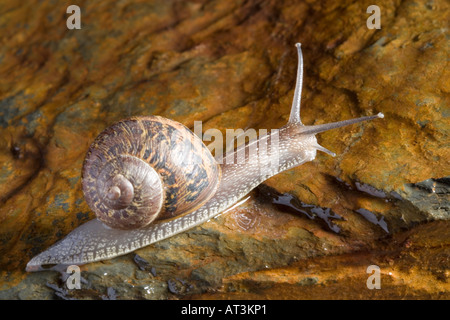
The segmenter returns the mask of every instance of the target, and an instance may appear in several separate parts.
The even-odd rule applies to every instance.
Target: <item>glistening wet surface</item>
[[[445,0],[377,1],[383,16],[381,29],[367,29],[367,3],[351,1],[155,1],[81,2],[82,30],[67,30],[66,4],[33,0],[22,3],[8,1],[0,6],[2,44],[0,54],[0,299],[135,299],[234,298],[321,299],[366,298],[449,299],[449,167],[447,106],[449,89],[447,36],[449,4]],[[294,90],[297,60],[294,44],[301,41],[305,61],[302,100],[302,123],[321,124],[384,112],[386,118],[318,134],[318,142],[338,155],[334,158],[320,152],[313,161],[269,179],[240,206],[196,228],[124,256],[81,267],[81,289],[69,290],[57,272],[25,273],[26,262],[95,216],[82,197],[80,176],[83,160],[90,144],[103,129],[122,118],[154,114],[173,119],[193,129],[194,121],[202,121],[204,134],[208,129],[275,129],[287,124]],[[367,289],[367,267],[376,264],[381,271],[381,290]],[[264,196],[269,187],[272,195]]]

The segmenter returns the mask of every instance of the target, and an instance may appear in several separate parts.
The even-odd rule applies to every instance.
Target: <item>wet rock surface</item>
[[[24,3],[5,2],[0,5],[0,273],[0,299],[229,299],[402,298],[449,299],[449,184],[448,111],[449,100],[448,39],[449,4],[445,1],[377,1],[381,11],[381,30],[369,30],[366,25],[368,3],[361,1],[117,1],[80,1],[82,30],[67,30],[65,9],[72,3],[28,0]],[[306,66],[302,99],[302,121],[306,124],[318,124],[383,112],[386,118],[318,134],[319,143],[338,154],[334,159],[320,152],[315,160],[271,178],[251,193],[242,205],[198,227],[125,256],[81,266],[81,289],[68,290],[63,275],[53,271],[25,273],[25,263],[80,225],[95,217],[83,199],[80,182],[81,165],[90,143],[106,126],[129,116],[155,114],[174,119],[192,128],[195,120],[203,120],[203,132],[211,128],[279,128],[287,121],[294,89],[297,59],[294,44],[301,41]],[[369,290],[366,285],[369,264],[381,267],[381,290]]]

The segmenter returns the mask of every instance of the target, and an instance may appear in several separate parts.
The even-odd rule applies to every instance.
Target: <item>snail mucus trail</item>
[[[30,260],[26,267],[27,271],[49,270],[44,265],[58,265],[54,268],[66,265],[79,265],[120,256],[192,228],[231,208],[260,183],[276,174],[315,159],[317,149],[334,156],[332,152],[317,144],[316,134],[328,130],[382,117],[383,113],[321,125],[303,125],[300,118],[300,108],[303,73],[303,60],[301,46],[297,43],[298,65],[295,91],[288,124],[276,131],[278,143],[277,150],[262,152],[258,151],[259,137],[238,148],[250,149],[256,145],[257,157],[247,158],[245,163],[229,163],[217,164],[200,139],[194,141],[194,149],[204,156],[198,163],[199,167],[185,171],[181,168],[174,168],[179,158],[165,166],[160,164],[169,162],[170,148],[176,147],[165,140],[165,131],[181,130],[180,141],[186,136],[192,138],[193,133],[183,125],[171,120],[155,116],[128,119],[120,122],[102,132],[90,148],[83,167],[83,189],[87,203],[98,217],[75,229],[63,239]],[[274,170],[270,165],[276,156],[278,165]],[[152,211],[149,217],[141,218],[140,214]],[[116,220],[124,219],[125,223],[116,226]],[[116,147],[112,147],[107,143],[112,139]],[[185,177],[196,181],[183,182]],[[271,139],[272,132],[264,138]],[[124,153],[119,155],[121,149]]]

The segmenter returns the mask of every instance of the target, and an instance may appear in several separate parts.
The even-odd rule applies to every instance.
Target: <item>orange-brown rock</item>
[[[368,1],[278,1],[274,0],[224,1],[79,1],[82,29],[69,30],[66,26],[68,0],[56,2],[31,0],[24,2],[3,1],[0,10],[0,298],[19,299],[54,298],[59,286],[58,297],[98,298],[106,294],[119,298],[262,298],[297,299],[332,298],[424,299],[449,298],[448,274],[449,182],[449,96],[448,39],[449,3],[443,0],[376,1],[381,10],[381,30],[366,28]],[[28,260],[60,239],[76,227],[95,217],[83,199],[80,183],[81,164],[92,140],[107,126],[127,116],[158,114],[192,127],[195,120],[203,120],[203,131],[212,128],[278,128],[287,122],[294,89],[297,59],[294,44],[301,41],[306,65],[302,101],[302,121],[306,124],[318,124],[382,112],[386,118],[319,134],[319,143],[338,154],[334,159],[320,152],[316,160],[275,176],[252,193],[245,204],[194,229],[142,249],[133,254],[83,266],[83,289],[67,291],[56,272],[24,273]],[[366,288],[366,267],[375,263],[381,268],[382,289],[374,291]]]

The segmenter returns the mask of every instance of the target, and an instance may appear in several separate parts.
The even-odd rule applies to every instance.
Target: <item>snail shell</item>
[[[156,116],[125,119],[113,125],[101,133],[92,144],[86,156],[82,171],[82,187],[87,203],[96,214],[98,219],[111,228],[122,229],[132,229],[144,227],[153,221],[168,219],[191,212],[206,202],[214,193],[219,184],[221,173],[221,168],[199,137],[182,124],[172,120]]]

